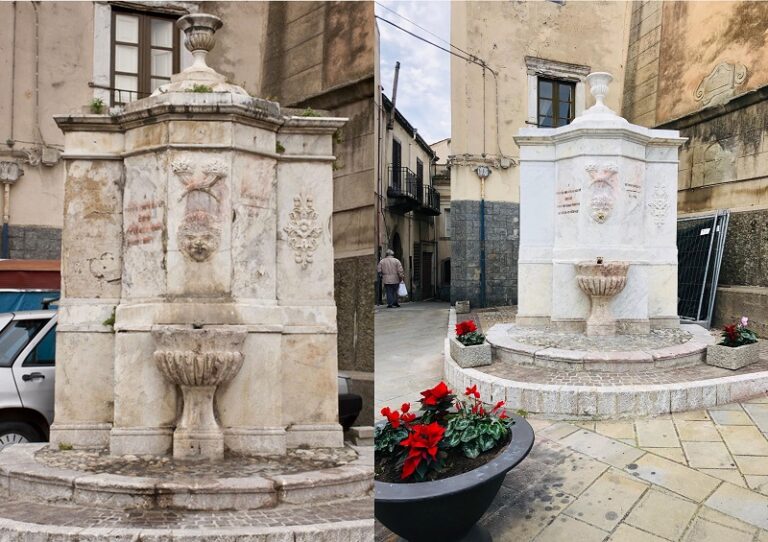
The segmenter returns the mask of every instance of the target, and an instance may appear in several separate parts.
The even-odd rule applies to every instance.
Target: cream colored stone
[[[685,530],[697,510],[698,506],[693,502],[659,492],[652,489],[644,495],[642,499],[626,518],[626,523],[663,538],[671,540],[678,540]]]
[[[698,517],[726,527],[732,528],[742,532],[751,533],[755,531],[754,527],[731,516],[718,511],[705,505],[700,508],[697,515]]]
[[[727,527],[698,518],[693,522],[682,541],[685,542],[720,542],[726,540],[730,542],[752,542],[752,535]]]
[[[722,441],[720,435],[712,422],[706,421],[697,421],[679,420],[675,417],[675,424],[681,441]]]
[[[679,447],[680,443],[673,422],[669,420],[654,419],[652,420],[639,421],[635,422],[635,428],[637,433],[639,447]]]
[[[646,452],[647,451],[685,465],[687,465],[687,461],[685,457],[682,449],[676,447],[674,448],[645,448]]]
[[[647,454],[635,462],[626,466],[625,470],[647,481],[660,486],[680,495],[698,502],[704,499],[720,484],[719,480],[703,474],[695,470],[666,459],[651,454]]]
[[[647,490],[647,485],[620,471],[610,468],[573,502],[563,513],[569,516],[579,519],[604,530],[610,531],[617,525],[640,497]]]
[[[732,454],[745,456],[749,455],[764,456],[768,456],[768,441],[756,427],[752,426],[721,426],[719,430],[725,442]]]
[[[595,423],[595,431],[610,438],[623,439],[635,439],[635,430],[632,422],[614,421],[599,421]]]
[[[705,501],[706,505],[728,515],[735,517],[740,520],[763,529],[768,529],[768,515],[765,511],[768,507],[768,497],[747,489],[724,483]]]
[[[734,455],[734,458],[738,467],[742,474],[747,475],[768,475],[768,457],[762,456],[744,456]]]
[[[718,469],[737,468],[725,445],[721,442],[684,442],[683,447],[690,466],[697,469],[701,468]]]
[[[710,469],[703,468],[697,469],[700,472],[745,488],[746,486],[744,479],[738,469]]]
[[[646,453],[643,451],[612,439],[587,431],[580,430],[561,440],[561,444],[601,461],[609,464],[618,468],[622,468],[636,460]]]
[[[739,410],[710,410],[709,412],[712,419],[717,425],[752,425],[752,421],[750,419],[740,408]]]
[[[626,524],[620,524],[609,539],[609,542],[661,542],[665,540],[649,533]]]

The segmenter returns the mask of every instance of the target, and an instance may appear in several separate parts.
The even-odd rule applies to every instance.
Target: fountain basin
[[[183,412],[177,423],[173,438],[173,458],[221,459],[224,455],[223,432],[216,419],[213,404],[214,396],[218,385],[231,381],[243,365],[243,345],[247,332],[244,326],[209,326],[198,328],[191,326],[162,325],[152,327],[152,334],[157,348],[154,353],[155,362],[165,378],[180,388],[183,396]]]
[[[591,305],[590,313],[586,323],[586,336],[616,336],[616,321],[610,309],[611,298],[622,291],[626,285],[629,262],[603,262],[601,257],[594,261],[575,263],[577,284],[590,297]]]

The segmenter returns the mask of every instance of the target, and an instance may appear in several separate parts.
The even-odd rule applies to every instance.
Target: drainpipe
[[[486,307],[486,250],[485,227],[485,180],[491,175],[491,169],[485,165],[475,167],[475,171],[481,181],[480,217],[480,303],[481,307]]]
[[[0,181],[4,186],[3,214],[2,237],[2,248],[0,255],[4,260],[10,258],[9,241],[10,202],[10,187],[22,176],[24,172],[20,165],[14,161],[4,161],[0,163]]]

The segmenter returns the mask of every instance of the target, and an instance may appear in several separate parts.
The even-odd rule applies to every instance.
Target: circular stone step
[[[109,508],[68,504],[41,503],[14,499],[3,499],[0,509],[0,539],[4,542],[50,541],[105,542],[154,542],[215,540],[221,542],[330,542],[349,541],[374,542],[373,501],[372,497],[329,503],[283,507],[275,509],[229,512],[200,512],[157,510],[119,511]]]
[[[517,363],[508,359],[495,359],[491,365],[465,369],[458,366],[450,356],[447,338],[444,350],[444,374],[447,383],[459,393],[469,386],[477,385],[483,401],[491,404],[504,399],[507,408],[542,414],[549,417],[575,419],[581,418],[598,419],[630,418],[701,409],[751,398],[768,392],[768,343],[763,344],[760,362],[735,371],[702,364],[680,368],[658,368],[648,364],[646,370],[592,371],[555,368]]]
[[[119,509],[208,511],[278,509],[288,506],[370,497],[373,486],[373,447],[365,447],[325,453],[323,462],[316,459],[320,451],[297,450],[282,463],[279,458],[241,458],[222,463],[163,463],[161,459],[112,458],[105,454],[82,451],[49,451],[46,444],[17,444],[0,451],[0,495],[15,499],[74,504]]]
[[[698,325],[684,324],[678,329],[654,330],[648,335],[620,335],[609,337],[589,337],[583,334],[557,332],[549,328],[534,328],[518,326],[514,324],[496,324],[487,332],[487,340],[492,346],[494,360],[570,371],[615,372],[688,367],[703,364],[707,345],[713,343],[713,339],[707,330]]]

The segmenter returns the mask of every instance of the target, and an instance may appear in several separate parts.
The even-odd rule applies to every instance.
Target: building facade
[[[432,175],[432,181],[433,185],[440,195],[440,207],[441,213],[436,219],[437,245],[437,286],[439,299],[450,302],[451,276],[451,208],[451,183],[450,168],[448,164],[448,160],[451,153],[451,138],[446,138],[430,145],[436,155]]]
[[[392,102],[382,93],[378,128],[379,132],[378,145],[379,166],[377,188],[377,217],[379,237],[378,253],[383,256],[385,251],[391,248],[403,265],[410,300],[421,300],[435,298],[438,294],[438,245],[436,217],[440,215],[441,204],[440,194],[432,184],[432,167],[435,157],[435,153],[402,114],[394,108]]]
[[[768,66],[765,28],[768,23],[768,4],[756,2],[543,2],[458,2],[452,4],[452,43],[485,62],[487,67],[452,58],[452,74],[452,300],[467,299],[480,305],[480,270],[478,266],[480,181],[475,171],[480,163],[492,169],[485,183],[486,219],[493,226],[486,231],[486,305],[516,304],[518,171],[515,165],[517,149],[511,138],[522,126],[555,126],[566,124],[592,103],[584,84],[588,72],[607,71],[615,77],[606,104],[634,124],[657,128],[677,129],[688,141],[681,147],[677,215],[687,217],[720,209],[731,211],[715,309],[714,325],[747,314],[762,335],[768,334],[768,254],[765,241],[768,230],[768,165],[767,126]]]
[[[4,76],[0,84],[0,182],[4,183],[4,216],[9,240],[3,243],[1,257],[29,259],[59,259],[64,204],[63,135],[53,121],[53,114],[108,112],[109,108],[146,96],[193,60],[173,22],[189,12],[207,12],[218,16],[225,22],[216,46],[208,58],[213,67],[253,95],[278,101],[283,108],[296,108],[303,115],[319,109],[326,115],[350,118],[334,139],[334,212],[333,216],[335,293],[338,316],[339,369],[353,378],[352,391],[361,393],[371,406],[373,394],[373,282],[368,280],[374,267],[374,56],[373,3],[328,2],[53,2],[10,2],[0,4],[0,17],[8,29],[0,37],[0,65]],[[372,412],[366,409],[361,422],[372,423]]]

